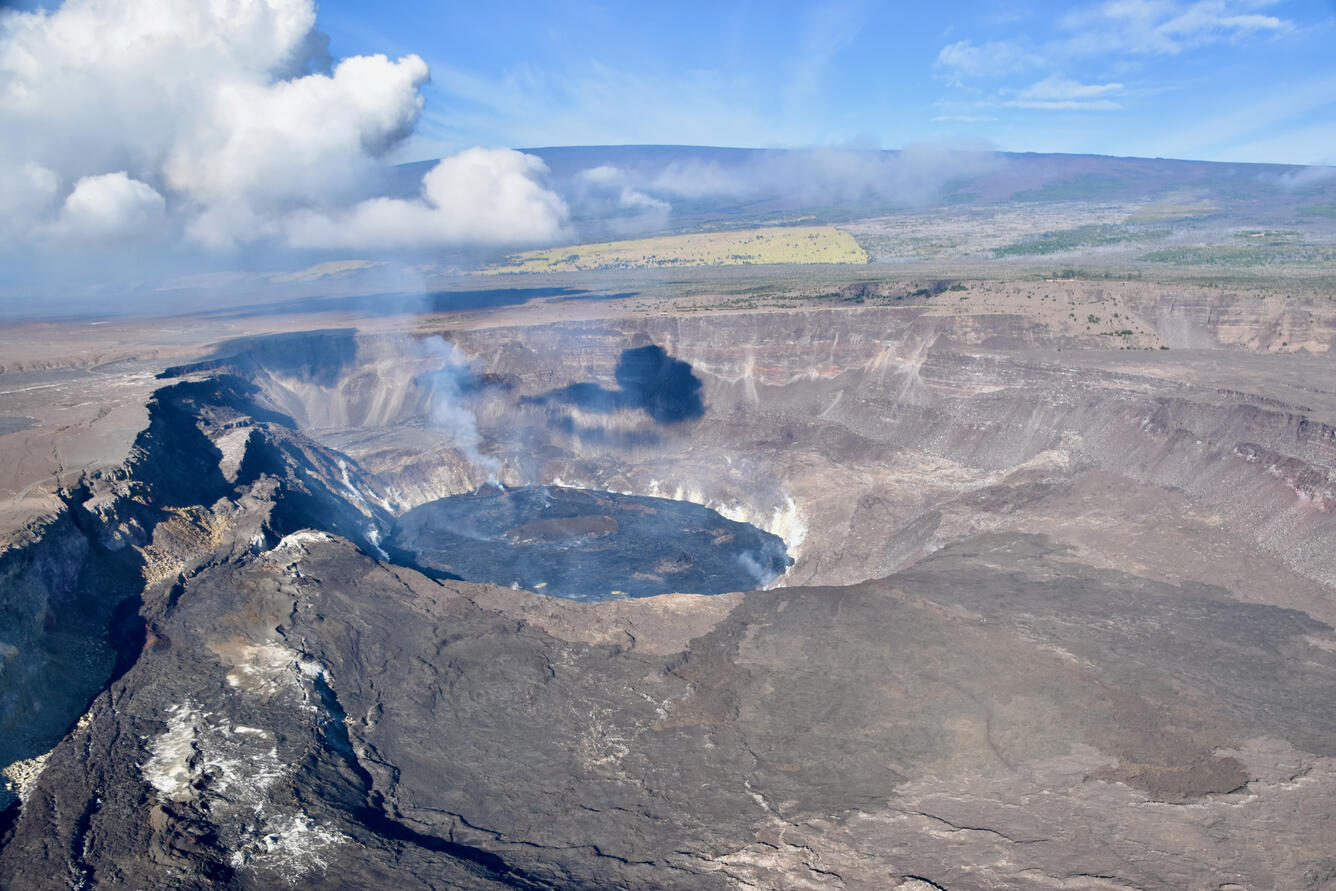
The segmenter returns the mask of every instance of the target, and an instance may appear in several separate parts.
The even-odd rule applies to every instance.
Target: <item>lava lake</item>
[[[728,519],[711,509],[691,502],[556,486],[502,488],[489,485],[475,492],[443,498],[416,507],[399,518],[386,543],[392,558],[435,576],[514,586],[546,594],[585,601],[675,593],[716,594],[765,587],[791,565],[783,539],[749,524]]]

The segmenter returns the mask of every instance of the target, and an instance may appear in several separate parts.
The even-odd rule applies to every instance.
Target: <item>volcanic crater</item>
[[[0,560],[5,586],[0,758],[15,781],[0,858],[0,885],[127,887],[285,886],[550,887],[1281,887],[1286,876],[1331,876],[1336,786],[1336,389],[1325,345],[1336,331],[1331,299],[1116,282],[1044,282],[1071,312],[1036,311],[1024,284],[970,282],[958,307],[905,282],[892,304],[648,315],[592,306],[586,319],[509,324],[506,317],[288,333],[235,340],[162,372],[126,461],[59,477],[45,515],[14,532]],[[1116,349],[1062,320],[1095,305],[1134,319],[1140,350]]]

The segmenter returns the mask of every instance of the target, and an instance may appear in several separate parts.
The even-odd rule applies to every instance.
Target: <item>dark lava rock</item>
[[[709,508],[688,502],[551,486],[502,489],[491,487],[421,505],[399,518],[389,540],[389,553],[438,577],[511,585],[576,600],[595,601],[623,596],[641,597],[673,592],[712,594],[760,588],[784,572],[790,562],[781,538],[745,523],[729,520]]]
[[[1331,629],[1300,614],[1201,592],[1185,600],[1168,586],[1055,560],[1054,547],[1038,537],[986,536],[940,551],[905,574],[846,588],[792,588],[708,598],[581,604],[462,582],[436,584],[417,573],[374,561],[335,535],[299,531],[266,552],[201,566],[173,600],[150,591],[144,613],[169,645],[148,647],[51,755],[0,852],[0,886],[7,888],[707,888],[898,887],[1010,887],[1035,887],[1034,876],[1117,875],[1106,887],[1281,887],[1249,835],[1257,826],[1307,860],[1280,868],[1301,873],[1325,840],[1306,815],[1329,806],[1317,761],[1301,784],[1293,767],[1272,784],[1255,780],[1239,761],[1253,738],[1332,739],[1336,646]],[[1125,851],[1109,852],[1104,832],[1112,822],[1135,836]],[[1132,640],[1153,641],[1134,672],[1126,656]],[[1191,830],[1186,843],[1160,832]]]

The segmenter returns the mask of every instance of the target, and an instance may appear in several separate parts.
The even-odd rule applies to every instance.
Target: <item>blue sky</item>
[[[1007,151],[1051,151],[1310,164],[1336,162],[1336,2],[1304,2],[1116,0],[1105,4],[961,4],[688,2],[665,4],[581,2],[476,4],[324,0],[318,16],[336,57],[368,53],[419,54],[432,70],[419,132],[398,151],[400,160],[434,157],[467,147],[655,143],[761,146],[859,145],[892,148],[927,141],[986,144]]]

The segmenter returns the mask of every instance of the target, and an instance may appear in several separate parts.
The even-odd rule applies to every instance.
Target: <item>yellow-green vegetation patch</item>
[[[580,245],[512,254],[503,263],[484,271],[491,274],[670,267],[778,264],[866,264],[870,258],[849,233],[830,226],[796,226],[698,233]]]

